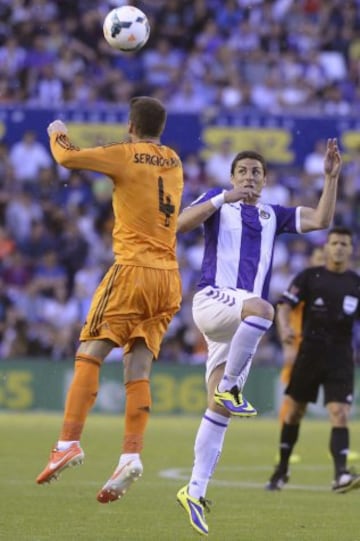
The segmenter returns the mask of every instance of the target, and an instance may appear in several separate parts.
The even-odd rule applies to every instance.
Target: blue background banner
[[[231,114],[218,114],[211,117],[189,114],[169,114],[167,126],[163,139],[164,143],[172,146],[183,155],[203,150],[204,156],[225,137],[231,139],[234,152],[247,148],[257,149],[264,154],[270,163],[287,166],[302,166],[305,156],[312,151],[316,140],[337,137],[346,161],[359,152],[360,144],[360,119],[349,117],[323,117],[267,116],[252,112],[240,112]],[[48,124],[58,117],[68,123],[74,142],[82,146],[106,143],[120,140],[126,135],[128,110],[111,107],[91,109],[72,108],[52,109],[37,109],[18,107],[2,108],[0,110],[0,137],[10,146],[20,139],[26,130],[35,130],[41,143],[48,144],[46,129]]]

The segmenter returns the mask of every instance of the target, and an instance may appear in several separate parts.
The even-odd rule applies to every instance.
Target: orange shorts
[[[164,335],[171,320],[180,307],[181,297],[181,288],[180,275],[178,269],[167,270],[130,266],[124,266],[115,263],[108,271],[99,285],[94,294],[87,318],[80,335],[80,341],[109,339],[124,349],[124,353],[128,353],[135,339],[140,337],[144,338],[148,348],[153,354],[157,358]]]

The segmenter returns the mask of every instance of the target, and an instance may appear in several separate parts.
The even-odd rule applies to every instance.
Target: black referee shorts
[[[352,348],[347,345],[340,342],[335,342],[329,343],[304,341],[300,347],[298,355],[295,361],[290,380],[285,392],[296,401],[306,403],[311,402],[316,403],[320,386],[323,386],[324,394],[324,406],[329,402],[334,402],[345,403],[351,405],[353,400],[354,384],[354,361]]]

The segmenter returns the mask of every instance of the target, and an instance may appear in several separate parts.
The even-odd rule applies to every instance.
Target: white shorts
[[[206,381],[208,381],[211,374],[216,367],[226,362],[232,338],[240,324],[241,320],[241,315],[244,301],[251,298],[258,297],[258,295],[241,289],[221,288],[215,288],[211,286],[207,286],[194,295],[192,308],[193,318],[198,328],[204,336],[207,344],[208,352],[208,356],[206,366]]]

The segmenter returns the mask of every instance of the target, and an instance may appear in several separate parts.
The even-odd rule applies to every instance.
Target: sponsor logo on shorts
[[[231,295],[218,289],[216,290],[210,289],[206,294],[207,296],[212,297],[212,299],[227,305],[232,307],[235,303],[235,298]]]

